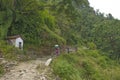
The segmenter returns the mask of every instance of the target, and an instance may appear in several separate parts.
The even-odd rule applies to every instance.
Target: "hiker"
[[[59,45],[55,45],[55,54],[57,55],[61,54],[60,53]]]
[[[67,53],[71,52],[70,51],[69,47],[67,47]]]

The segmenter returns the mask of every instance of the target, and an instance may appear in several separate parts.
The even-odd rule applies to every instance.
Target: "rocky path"
[[[46,63],[47,59],[35,59],[37,60],[33,60],[25,62],[20,63],[16,66],[12,67],[14,68],[10,70],[10,71],[0,78],[0,80],[51,80],[55,80],[53,79],[49,79],[51,78],[48,79],[48,72],[49,74],[50,72],[50,68],[47,66],[45,66],[45,61]]]

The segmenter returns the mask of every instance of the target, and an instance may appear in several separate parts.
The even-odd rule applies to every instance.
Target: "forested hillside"
[[[51,66],[52,67],[55,74],[59,76],[62,80],[120,80],[119,74],[120,55],[120,20],[116,19],[110,14],[105,14],[98,11],[100,10],[94,11],[94,10],[89,4],[88,0],[0,0],[0,58],[1,56],[8,59],[17,60],[26,60],[29,58],[33,57],[35,54],[30,55],[30,51],[33,54],[35,50],[39,56],[41,53],[46,54],[50,54],[54,52],[54,45],[56,44],[60,45],[60,49],[64,49],[66,46],[71,47],[77,47],[79,51],[71,54],[62,54],[55,59],[54,60]],[[20,51],[14,47],[7,44],[6,41],[7,36],[12,36],[15,35],[21,35],[24,41],[24,47],[23,51]],[[3,70],[4,66],[0,64],[0,75],[4,73],[5,71]],[[23,58],[25,59],[21,59],[21,57]],[[71,77],[68,76],[71,75]]]
[[[24,38],[25,45],[31,45],[41,47],[45,46],[50,47],[54,45],[54,44],[65,45],[75,45],[80,46],[78,45],[83,45],[87,46],[89,44],[94,44],[98,47],[97,48],[106,52],[114,58],[119,58],[120,56],[120,48],[119,50],[120,44],[120,21],[116,19],[110,14],[109,14],[105,17],[103,13],[101,13],[98,11],[94,11],[92,7],[89,6],[89,4],[88,0],[19,0],[0,0],[0,39],[3,40],[8,36],[13,35],[20,35]]]

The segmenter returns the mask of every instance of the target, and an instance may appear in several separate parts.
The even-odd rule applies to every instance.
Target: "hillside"
[[[96,50],[92,50],[79,48],[78,52],[74,53],[66,54],[68,53],[64,54],[63,54],[54,59],[54,60],[51,65],[54,71],[54,75],[55,74],[59,76],[61,80],[119,80],[120,78],[119,73],[120,75],[120,64],[116,63],[116,61],[112,60],[106,56],[102,54],[104,53],[103,52]]]
[[[113,56],[115,57],[119,57],[119,49],[120,33],[120,21],[116,19],[110,14],[108,14],[106,18],[103,13],[98,12],[100,11],[94,11],[92,7],[89,6],[89,2],[86,0],[80,0],[82,1],[76,0],[65,0],[67,1],[61,0],[45,0],[47,1],[41,0],[20,0],[22,1],[14,0],[9,1],[7,0],[1,0],[0,3],[0,27],[1,25],[0,32],[1,40],[4,40],[7,36],[16,35],[21,35],[24,40],[26,49],[31,48],[35,49],[39,47],[39,49],[46,47],[49,49],[47,50],[52,49],[52,47],[56,44],[58,44],[62,46],[69,45],[77,45],[77,46],[85,44],[85,45],[89,43],[90,42],[92,42],[97,45],[98,48],[107,52],[111,54],[117,53]]]
[[[83,79],[88,80],[104,80],[103,76],[107,80],[111,79],[115,80],[119,80],[120,78],[118,75],[120,72],[119,73],[120,57],[120,24],[120,20],[116,19],[110,14],[105,15],[104,13],[99,12],[99,10],[95,11],[94,11],[92,7],[90,7],[88,0],[19,0],[0,0],[0,58],[4,58],[6,60],[15,61],[13,60],[20,62],[47,56],[54,56],[55,50],[55,49],[54,45],[58,44],[60,46],[61,54],[61,55],[56,58],[51,65],[54,71],[54,73],[60,77],[64,80],[74,80],[73,77],[77,80]],[[16,35],[20,35],[24,41],[24,45],[23,50],[20,50],[11,45],[8,44],[6,40],[8,36],[13,36]],[[65,54],[68,47],[75,47],[79,49],[77,53],[73,54]],[[2,75],[7,71],[3,70],[5,69],[5,65],[0,65],[0,75]],[[89,50],[85,50],[80,47],[84,46],[84,47]],[[63,67],[63,72],[60,72],[59,67],[62,69]],[[68,75],[72,75],[72,77],[68,77]],[[67,72],[64,72],[64,66],[65,67],[65,71]],[[66,67],[68,67],[69,71],[68,71]],[[61,73],[65,74],[67,75],[62,75]],[[74,75],[71,73],[77,73]],[[57,64],[57,63],[57,62],[61,64]],[[62,65],[65,64],[67,65]],[[111,73],[108,72],[110,71]]]

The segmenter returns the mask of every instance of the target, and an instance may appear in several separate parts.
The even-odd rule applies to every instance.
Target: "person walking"
[[[60,53],[59,45],[55,45],[55,53],[57,57]]]
[[[69,47],[67,47],[67,53],[70,53]]]

